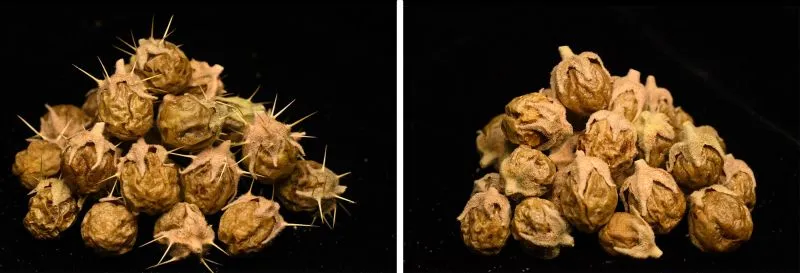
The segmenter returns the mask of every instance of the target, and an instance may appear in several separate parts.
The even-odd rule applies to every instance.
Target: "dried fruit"
[[[155,215],[165,212],[181,201],[178,168],[168,157],[166,149],[160,145],[148,145],[144,139],[140,138],[136,143],[132,144],[130,149],[126,156],[121,158],[118,167],[122,193],[128,207],[132,212],[137,214],[141,212],[151,215]]]
[[[186,92],[193,94],[197,96],[211,98],[222,95],[225,92],[223,83],[220,78],[220,76],[224,68],[218,64],[211,66],[206,62],[194,60],[190,60],[191,76],[188,85],[188,89]]]
[[[183,193],[183,197],[186,202],[197,205],[202,212],[208,215],[216,213],[232,200],[235,195],[239,179],[244,172],[238,166],[238,164],[230,150],[230,141],[226,141],[216,147],[210,147],[193,157],[192,163],[180,172],[181,176],[180,182]]]
[[[680,186],[690,190],[694,190],[717,183],[720,177],[723,173],[723,161],[724,153],[717,140],[711,135],[698,132],[692,124],[688,123],[684,123],[681,132],[680,142],[676,143],[670,148],[667,169],[673,176]]]
[[[737,195],[729,189],[721,185],[713,185],[693,192],[690,196],[689,229],[689,235],[692,243],[703,252],[729,252],[736,249],[751,237],[753,229],[753,223],[749,210]]]
[[[32,192],[36,194],[30,198],[28,204],[29,210],[23,219],[23,224],[28,231],[32,234],[34,238],[41,240],[58,238],[59,234],[69,228],[75,220],[78,212],[78,206],[68,186],[61,179],[50,178],[41,181]]]
[[[551,73],[550,86],[564,107],[581,116],[587,116],[601,109],[606,109],[610,102],[612,91],[611,76],[604,66],[602,61],[598,55],[592,52],[583,52],[576,56],[568,46],[560,46],[558,49],[562,59],[553,69]]]
[[[256,174],[260,182],[271,184],[286,178],[293,172],[297,161],[298,154],[304,155],[304,151],[298,142],[299,139],[305,136],[305,132],[291,132],[291,128],[306,118],[303,118],[292,124],[285,124],[275,120],[286,108],[275,114],[273,108],[269,113],[265,112],[255,112],[253,123],[246,127],[244,136],[245,140],[243,147],[244,161],[250,172]]]
[[[718,142],[723,152],[727,151],[726,150],[726,146],[724,141],[719,135],[717,131],[712,126],[706,125],[701,125],[703,126],[699,126],[695,127],[695,128],[698,133],[707,134],[713,136]]]
[[[488,191],[474,194],[467,203],[463,211],[456,219],[460,222],[462,239],[467,247],[480,254],[487,255],[495,255],[499,253],[507,241],[510,232],[511,212],[511,207],[508,199],[493,188],[489,188]]]
[[[130,251],[134,246],[138,229],[136,217],[131,213],[118,198],[110,197],[95,204],[91,207],[84,217],[81,226],[81,236],[87,246],[102,254],[115,255],[121,255]]]
[[[680,222],[686,210],[686,203],[684,195],[670,174],[662,169],[650,167],[646,162],[640,159],[635,162],[635,173],[625,180],[624,184],[620,187],[620,197],[625,208],[629,212],[640,217],[651,226],[654,232],[658,234],[665,234],[669,232]]]
[[[677,136],[675,131],[666,115],[657,112],[643,111],[633,123],[637,133],[637,141],[638,157],[644,159],[650,166],[657,167],[662,167],[667,160],[670,148],[676,140]]]
[[[637,259],[658,258],[664,253],[655,245],[655,236],[653,230],[643,219],[636,215],[623,212],[615,212],[608,224],[601,229],[598,235],[600,243],[604,250],[611,255],[625,255]]]
[[[505,194],[515,200],[521,200],[527,197],[538,197],[543,195],[551,189],[556,171],[556,166],[545,154],[540,151],[525,145],[519,145],[501,164],[500,169],[500,173],[504,181]]]
[[[20,178],[22,185],[29,189],[35,189],[40,179],[58,175],[61,165],[61,148],[57,145],[44,140],[32,140],[26,149],[17,153],[12,168],[12,173]]]
[[[101,83],[96,96],[99,120],[106,123],[108,133],[121,140],[132,140],[143,136],[152,128],[154,115],[153,102],[158,98],[149,94],[143,80],[131,71],[126,71],[124,60],[120,59],[115,63],[116,70],[114,74],[106,79],[105,83]]]
[[[215,100],[219,103],[227,107],[229,114],[223,125],[223,135],[221,139],[231,140],[235,142],[240,142],[244,140],[244,133],[247,126],[254,123],[255,115],[260,112],[264,113],[266,110],[264,103],[252,102],[253,98],[258,91],[258,87],[251,96],[247,99],[236,96],[216,97]]]
[[[196,205],[183,202],[177,204],[171,209],[162,215],[156,222],[154,230],[154,239],[142,245],[143,246],[156,241],[163,245],[168,246],[164,254],[157,264],[150,267],[148,269],[160,266],[165,264],[184,259],[191,255],[196,255],[209,271],[213,272],[206,263],[204,256],[212,245],[224,253],[226,252],[214,243],[215,235],[213,229],[207,223],[204,216]],[[172,258],[166,261],[164,259],[168,253]]]
[[[70,138],[66,148],[63,153],[61,169],[63,173],[64,180],[76,194],[83,196],[96,193],[107,188],[109,179],[116,176],[116,162],[119,156],[119,150],[102,135],[106,124],[98,121],[90,131],[84,131],[76,134]]]
[[[177,95],[185,92],[189,84],[192,74],[192,68],[188,59],[184,53],[175,44],[165,41],[169,27],[169,23],[162,39],[157,39],[153,37],[146,39],[139,39],[135,54],[131,58],[131,62],[135,67],[135,72],[142,78],[148,79],[147,83],[160,93],[171,94]]]
[[[560,145],[552,149],[551,150],[548,156],[553,162],[557,167],[558,170],[564,168],[574,161],[575,155],[577,148],[578,142],[580,138],[583,134],[583,132],[579,132],[569,137]]]
[[[495,188],[499,192],[504,192],[504,182],[501,177],[499,173],[490,173],[485,175],[481,178],[474,181],[473,191],[472,193],[473,195],[480,192],[484,192],[491,188]]]
[[[561,143],[572,134],[572,127],[566,119],[566,110],[559,102],[539,92],[535,92],[517,97],[515,98],[505,106],[505,114],[502,124],[502,129],[506,137],[511,143],[527,145],[536,149],[546,150]]]
[[[727,154],[724,161],[723,170],[726,178],[721,179],[721,184],[735,193],[740,197],[745,205],[752,211],[756,201],[756,193],[755,195],[756,181],[753,172],[744,161],[734,158],[732,154]]]
[[[476,141],[476,145],[478,150],[481,155],[480,164],[481,168],[486,168],[493,165],[496,169],[499,169],[499,165],[514,149],[513,144],[507,141],[502,129],[502,123],[504,115],[501,114],[496,116],[486,125],[482,129],[478,131],[478,135]]]
[[[630,121],[634,121],[639,114],[643,111],[644,106],[646,103],[646,92],[643,85],[640,82],[640,72],[633,69],[629,69],[628,74],[623,77],[612,76],[612,92],[608,110],[615,112],[623,116]]]
[[[662,113],[666,115],[672,120],[673,120],[675,112],[673,104],[673,99],[670,92],[666,89],[657,86],[656,81],[654,76],[650,75],[646,78],[645,88],[647,95],[647,103],[644,109],[649,111],[654,112]]]
[[[163,143],[168,146],[178,148],[188,151],[194,151],[201,150],[210,146],[213,142],[219,138],[223,123],[228,115],[227,108],[210,100],[203,98],[199,98],[189,93],[177,96],[169,94],[164,96],[160,106],[157,120],[157,124]]]
[[[353,203],[351,200],[341,197],[347,187],[339,184],[340,178],[350,174],[348,173],[337,175],[325,166],[327,154],[327,147],[322,164],[308,160],[302,160],[297,162],[297,166],[294,171],[286,182],[277,184],[278,196],[286,208],[294,212],[311,212],[318,210],[323,223],[326,223],[325,214],[337,211],[337,199]]]
[[[609,221],[617,205],[617,188],[613,181],[607,164],[597,157],[586,156],[583,151],[577,151],[575,161],[565,168],[558,171],[555,178],[554,189],[554,201],[565,219],[581,232],[592,233],[598,230]]]
[[[580,139],[578,146],[578,150],[585,151],[586,155],[599,158],[607,163],[612,174],[616,174],[630,167],[634,160],[637,154],[637,134],[632,124],[622,116],[614,112],[606,110],[600,110],[591,115],[586,125],[586,131]]]
[[[525,247],[537,253],[541,253],[540,257],[547,259],[552,259],[559,255],[561,247],[574,247],[574,240],[570,234],[570,225],[562,218],[555,205],[550,201],[538,198],[527,198],[515,207],[511,229],[511,233],[515,239],[521,241]]]

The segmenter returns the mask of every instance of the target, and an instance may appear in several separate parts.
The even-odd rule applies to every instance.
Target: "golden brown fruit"
[[[216,147],[212,147],[208,148],[193,158],[191,164],[184,169],[180,171],[181,177],[180,182],[185,202],[197,205],[202,212],[207,215],[214,214],[223,208],[235,196],[239,179],[242,173],[233,155],[230,151],[230,141],[226,141]]]
[[[97,122],[94,126],[91,131],[84,131],[77,134],[70,138],[66,148],[62,156],[62,169],[64,180],[76,194],[83,196],[97,193],[107,188],[111,180],[108,180],[116,174],[116,162],[119,156],[119,150],[103,136],[105,124],[101,122]]]
[[[204,98],[195,96],[190,94],[186,94],[175,96],[169,94],[164,96],[158,111],[157,124],[163,143],[167,146],[188,151],[194,151],[201,150],[211,145],[219,137],[223,123],[228,114],[226,108]]]
[[[628,74],[623,77],[619,77],[613,76],[612,79],[613,80],[611,97],[608,109],[623,116],[629,121],[634,121],[639,114],[643,111],[644,106],[646,103],[646,91],[640,81],[640,72],[633,69],[629,69]]]
[[[616,113],[606,110],[600,110],[591,115],[586,125],[586,131],[582,136],[579,141],[577,150],[585,151],[586,155],[599,158],[607,163],[612,174],[615,175],[631,166],[637,154],[637,135],[635,129],[631,123],[622,116]]]
[[[721,180],[721,184],[738,195],[751,212],[755,206],[756,198],[755,190],[756,186],[756,181],[753,172],[744,161],[734,158],[732,154],[726,155],[723,167],[725,178]]]
[[[57,145],[44,140],[32,140],[26,149],[17,153],[12,168],[12,173],[20,178],[23,186],[30,190],[35,188],[41,179],[47,178],[58,174],[61,166],[61,148]]]
[[[142,212],[152,216],[165,212],[181,201],[178,168],[167,156],[165,148],[159,145],[148,145],[141,137],[136,143],[132,144],[130,149],[126,156],[121,158],[118,165],[122,194],[129,209],[135,214]]]
[[[581,232],[592,233],[598,230],[609,221],[616,207],[618,199],[617,194],[617,188],[613,181],[607,164],[598,158],[587,156],[581,151],[577,151],[575,161],[556,174],[553,201],[560,210],[563,217]]]
[[[540,92],[536,92],[516,97],[505,106],[505,114],[502,124],[502,129],[509,142],[516,144],[523,144],[541,150],[546,150],[561,143],[572,134],[572,127],[566,119],[566,109],[557,101]]]
[[[692,243],[703,252],[729,252],[739,248],[741,244],[750,239],[753,229],[753,224],[750,212],[741,200],[729,189],[721,185],[715,185],[695,191],[690,195],[689,229],[689,235]]]
[[[664,253],[655,245],[655,234],[649,225],[641,218],[633,214],[622,212],[615,212],[608,224],[602,228],[598,234],[599,240],[601,245],[606,252],[614,256],[623,255],[638,259],[659,258]]]
[[[667,169],[673,176],[678,184],[682,187],[691,190],[696,190],[700,188],[718,183],[720,178],[723,174],[723,163],[724,153],[716,138],[709,134],[705,134],[697,131],[693,125],[689,123],[684,123],[681,132],[680,142],[676,143],[670,148]]]
[[[544,255],[539,257],[546,259],[552,259],[559,255],[561,247],[574,247],[574,240],[570,234],[570,227],[566,220],[562,218],[555,205],[548,200],[532,197],[524,200],[515,207],[511,228],[512,235],[517,240],[521,241],[524,246]]]
[[[196,205],[180,202],[175,205],[172,209],[165,213],[156,221],[154,231],[154,240],[145,244],[156,241],[168,247],[164,255],[168,254],[173,258],[163,262],[160,261],[156,266],[187,258],[188,256],[193,255],[200,257],[201,262],[205,264],[203,257],[211,246],[212,246],[224,252],[221,248],[214,243],[215,234],[211,226],[207,224],[204,216]]]
[[[337,199],[352,203],[354,202],[341,196],[348,187],[340,185],[340,178],[350,173],[338,175],[329,169],[325,167],[325,163],[327,155],[327,148],[321,164],[308,160],[302,160],[297,162],[297,166],[288,180],[277,185],[278,197],[289,210],[295,212],[311,212],[318,210],[323,223],[327,223],[325,215],[333,212],[334,222],[337,208]]]
[[[604,66],[602,61],[598,55],[592,52],[583,52],[576,56],[568,46],[560,46],[558,49],[562,59],[552,70],[550,80],[550,86],[563,106],[575,113],[581,116],[587,116],[599,110],[607,108],[611,99],[612,87],[611,78],[609,73]]]
[[[499,169],[499,165],[513,150],[513,144],[507,141],[502,129],[502,123],[504,115],[501,114],[496,116],[486,125],[482,129],[478,131],[478,135],[476,139],[476,146],[481,156],[480,163],[481,168],[486,168],[493,165],[496,169]]]
[[[499,192],[504,192],[505,188],[505,183],[499,173],[490,173],[485,175],[481,178],[474,181],[473,190],[472,195],[477,194],[476,193],[488,191],[489,188],[495,188]]]
[[[667,116],[657,112],[643,111],[633,123],[637,133],[637,140],[638,158],[644,159],[650,166],[661,168],[667,160],[669,154],[669,150],[677,139],[677,135]]]
[[[461,235],[464,243],[471,250],[484,255],[495,255],[499,253],[505,244],[510,233],[511,207],[507,198],[499,193],[496,189],[490,188],[488,191],[474,194],[467,203],[463,211],[456,219],[460,222]]]
[[[695,128],[698,133],[707,134],[713,136],[718,142],[723,152],[727,151],[726,150],[726,146],[724,141],[720,136],[718,132],[712,126],[706,125],[701,125],[703,126],[698,126]]]
[[[527,197],[539,197],[551,190],[556,169],[556,166],[545,154],[540,151],[525,145],[520,145],[501,163],[500,170],[500,174],[504,181],[504,194],[516,200],[521,200]]]
[[[268,245],[287,225],[283,218],[279,213],[280,205],[276,202],[272,201],[260,196],[255,196],[249,193],[240,197],[235,201],[223,208],[224,212],[221,217],[218,232],[219,239],[227,245],[228,252],[233,255],[238,255],[258,252]]]
[[[28,231],[32,234],[34,238],[42,240],[49,239],[55,239],[64,231],[70,227],[77,217],[78,207],[76,202],[68,186],[60,179],[51,178],[41,181],[33,191],[37,194],[29,199],[28,206],[29,209],[23,220],[23,224]]]
[[[297,141],[306,134],[302,132],[291,132],[292,125],[288,125],[280,122],[275,119],[277,115],[271,112],[256,112],[254,118],[253,123],[247,126],[244,136],[245,138],[245,143],[243,147],[243,155],[246,157],[244,162],[250,172],[258,175],[258,181],[268,184],[273,184],[286,178],[293,173],[297,160],[297,155],[304,155],[304,151]]]
[[[619,194],[626,211],[641,217],[646,222],[651,226],[656,234],[667,234],[680,222],[686,210],[686,201],[684,195],[670,174],[663,169],[650,167],[646,162],[640,159],[635,162],[635,173],[626,179],[620,190]]]
[[[139,45],[136,49],[136,55],[131,57],[131,62],[135,67],[135,71],[141,78],[146,79],[148,84],[153,87],[155,91],[164,94],[172,94],[176,95],[185,92],[191,78],[192,69],[189,61],[185,54],[175,45],[162,39],[156,39],[152,37],[148,39],[139,39]]]
[[[84,217],[81,226],[81,236],[87,246],[102,254],[115,255],[121,255],[130,251],[133,247],[135,243],[138,228],[136,218],[121,202],[109,200],[96,203],[89,210]]]
[[[106,123],[106,128],[108,133],[121,140],[133,140],[143,136],[152,128],[154,116],[153,103],[158,98],[149,94],[145,85],[141,78],[131,71],[125,71],[125,64],[123,58],[116,61],[116,71],[111,77],[107,78],[103,84],[98,88],[96,100],[99,120]]]

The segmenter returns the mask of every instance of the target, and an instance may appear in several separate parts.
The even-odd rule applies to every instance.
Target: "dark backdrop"
[[[406,99],[405,210],[405,268],[411,272],[584,272],[593,271],[673,272],[745,271],[750,272],[798,272],[798,150],[798,13],[796,8],[749,7],[745,8],[702,7],[682,8],[558,8],[462,5],[430,6],[407,3],[405,14]],[[692,115],[697,123],[713,125],[725,140],[731,153],[747,162],[756,174],[758,199],[753,215],[755,227],[752,239],[735,252],[723,255],[702,254],[689,242],[685,220],[670,235],[657,237],[657,243],[665,253],[660,260],[637,261],[607,256],[598,245],[596,235],[575,234],[576,248],[562,250],[561,256],[551,261],[543,261],[523,254],[519,244],[511,238],[499,256],[487,257],[471,254],[462,243],[456,218],[469,198],[473,180],[485,174],[477,170],[479,156],[475,147],[476,131],[504,109],[504,105],[514,97],[549,86],[549,72],[560,59],[556,48],[568,44],[575,52],[594,51],[600,55],[612,75],[623,75],[631,68],[656,76],[660,86],[670,89],[676,104]]]
[[[256,97],[256,101],[271,101],[277,91],[281,108],[292,99],[298,99],[282,117],[284,121],[293,121],[314,111],[320,113],[302,123],[301,129],[318,138],[301,140],[310,159],[321,161],[325,144],[329,145],[328,166],[337,173],[354,172],[340,181],[349,188],[344,196],[359,203],[347,206],[352,216],[339,211],[336,228],[286,229],[267,249],[251,258],[228,258],[213,248],[207,257],[224,265],[211,267],[220,272],[394,272],[396,259],[395,176],[395,10],[393,5],[371,6],[323,5],[319,6],[228,6],[193,4],[178,7],[129,3],[115,7],[2,7],[0,48],[3,72],[1,124],[5,124],[0,165],[5,169],[0,175],[0,271],[27,272],[138,272],[158,261],[164,249],[154,245],[136,249],[120,257],[102,258],[83,246],[79,231],[80,215],[76,223],[57,241],[35,241],[21,225],[27,209],[27,192],[10,172],[14,154],[26,147],[25,139],[33,134],[14,116],[19,114],[38,126],[38,119],[45,111],[44,104],[82,104],[84,93],[95,84],[70,65],[76,64],[97,76],[103,73],[95,56],[100,56],[109,70],[117,58],[128,57],[111,46],[122,45],[114,36],[130,41],[129,29],[139,38],[149,35],[151,16],[155,15],[157,37],[161,37],[170,15],[176,15],[171,28],[177,29],[169,40],[180,45],[189,57],[225,66],[224,81],[228,90],[246,97],[260,84],[262,88]],[[169,272],[206,271],[195,257],[182,262],[163,266],[153,271]],[[141,217],[137,246],[152,238],[154,217]],[[310,223],[308,215],[287,215],[287,222]],[[257,186],[255,191],[269,196],[270,188]],[[247,189],[250,180],[242,179],[240,193]],[[219,217],[209,217],[216,230]]]

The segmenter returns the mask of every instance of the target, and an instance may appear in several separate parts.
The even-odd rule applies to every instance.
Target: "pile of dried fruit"
[[[692,117],[674,104],[670,91],[656,85],[654,76],[648,76],[643,85],[638,71],[630,69],[625,77],[611,76],[598,55],[590,52],[575,54],[565,45],[558,49],[562,59],[551,71],[550,88],[513,98],[505,107],[505,113],[494,117],[478,134],[476,145],[481,155],[480,168],[494,168],[498,173],[489,173],[475,182],[472,195],[459,217],[462,239],[471,250],[486,255],[498,254],[510,235],[535,256],[546,259],[557,258],[561,249],[576,245],[570,232],[596,233],[601,246],[609,255],[623,255],[640,259],[661,257],[662,252],[655,243],[655,236],[672,232],[685,215],[688,220],[688,233],[691,243],[704,252],[732,252],[751,237],[753,226],[751,212],[755,203],[755,177],[748,165],[725,151],[726,145],[712,126],[695,126]]]
[[[312,226],[286,223],[279,212],[280,203],[248,192],[236,198],[240,177],[248,176],[254,181],[271,186],[285,208],[292,212],[309,213],[332,228],[335,222],[338,200],[353,202],[342,197],[346,187],[339,184],[341,177],[325,167],[325,155],[321,164],[303,159],[304,151],[298,141],[306,136],[304,132],[292,132],[293,127],[305,118],[288,125],[276,119],[289,105],[276,112],[277,95],[270,109],[259,103],[227,93],[220,78],[224,67],[188,58],[178,46],[165,40],[168,35],[166,30],[161,39],[151,37],[125,44],[133,51],[128,62],[118,59],[111,75],[103,67],[104,77],[97,78],[79,68],[96,82],[97,86],[88,93],[83,107],[68,105],[47,106],[38,131],[21,117],[22,121],[36,133],[26,149],[17,153],[12,169],[25,187],[32,190],[24,225],[36,239],[55,239],[76,222],[80,223],[81,235],[86,245],[104,255],[120,255],[129,252],[137,242],[137,217],[158,217],[152,241],[162,244],[166,249],[156,266],[195,256],[210,270],[205,256],[212,246],[231,256],[261,251],[287,226]],[[216,233],[206,220],[206,216],[223,213]],[[192,163],[181,167],[170,156],[189,158]],[[82,220],[77,219],[84,203],[91,205]],[[215,243],[216,236],[227,248],[227,252]],[[230,149],[241,146],[239,156]],[[177,154],[178,149],[191,154]]]

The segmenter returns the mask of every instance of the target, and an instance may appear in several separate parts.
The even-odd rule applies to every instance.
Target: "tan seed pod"
[[[646,91],[640,81],[640,72],[633,69],[629,69],[628,74],[623,77],[612,76],[612,92],[608,110],[615,112],[623,116],[630,121],[634,121],[638,115],[642,112],[646,103]]]
[[[520,145],[501,163],[500,170],[500,174],[504,182],[505,195],[517,200],[521,200],[527,197],[538,197],[543,195],[549,191],[552,187],[554,176],[557,170],[555,164],[542,152],[525,145]]]
[[[536,92],[516,97],[505,106],[505,113],[502,124],[502,129],[506,137],[511,143],[527,145],[540,150],[547,150],[559,144],[572,134],[572,127],[566,119],[566,109],[557,101],[540,92]]]
[[[499,173],[490,173],[485,175],[481,178],[474,181],[474,183],[472,195],[476,194],[476,193],[488,191],[489,188],[495,188],[499,192],[504,192],[505,190],[504,181]]]
[[[676,143],[670,148],[667,169],[673,176],[678,184],[682,187],[690,190],[694,190],[717,183],[721,175],[723,175],[723,168],[724,152],[716,139],[711,135],[698,132],[692,124],[688,123],[684,123],[681,132],[681,141]]]
[[[669,151],[673,144],[677,139],[677,135],[667,116],[657,112],[643,111],[633,123],[637,133],[637,140],[638,158],[644,159],[651,167],[663,167],[668,157]]]
[[[109,179],[116,176],[116,163],[119,156],[119,150],[103,136],[105,123],[98,121],[90,131],[84,131],[77,134],[70,138],[66,148],[62,156],[62,164],[61,168],[64,180],[76,194],[83,196],[97,193],[107,188],[110,180]]]
[[[600,244],[607,253],[614,256],[623,255],[638,259],[659,258],[663,253],[655,243],[655,235],[652,229],[643,219],[636,215],[630,213],[620,212],[615,212],[608,224],[602,228],[598,234]]]
[[[672,96],[669,90],[657,86],[656,81],[654,76],[650,75],[646,78],[645,88],[647,95],[647,103],[644,109],[648,111],[662,113],[666,115],[672,120],[674,119],[675,110],[674,109]]]
[[[228,114],[225,107],[217,104],[213,101],[187,94],[176,96],[169,94],[164,96],[158,111],[157,124],[163,143],[169,147],[178,148],[188,151],[198,151],[210,146],[213,142],[219,138],[222,126]]]
[[[48,139],[56,139],[60,135],[68,138],[83,131],[86,126],[90,125],[92,119],[84,113],[82,109],[72,105],[64,104],[52,106],[46,105],[45,106],[49,112],[40,118],[40,133]]]
[[[614,175],[630,167],[634,160],[637,154],[637,136],[636,131],[632,124],[624,117],[616,113],[606,110],[600,110],[591,115],[586,125],[586,131],[582,136],[578,144],[578,150],[585,151],[586,155],[599,158],[607,163],[612,174]]]
[[[61,165],[61,148],[57,145],[44,140],[32,140],[26,149],[17,153],[12,168],[12,173],[20,178],[23,186],[30,190],[35,188],[41,179],[57,175],[59,173]]]
[[[194,60],[190,60],[191,76],[188,84],[188,88],[186,92],[193,94],[200,97],[209,97],[211,98],[223,95],[225,92],[223,83],[220,78],[220,76],[224,68],[218,64],[211,66],[206,62]]]
[[[130,251],[134,246],[138,229],[136,217],[132,214],[118,198],[110,198],[110,199],[95,203],[89,210],[84,217],[81,226],[81,237],[83,238],[85,245],[104,255],[121,255]]]
[[[512,152],[514,145],[507,140],[502,129],[502,123],[504,115],[501,114],[496,116],[486,125],[482,129],[478,131],[478,135],[476,139],[476,146],[481,156],[480,163],[481,168],[486,168],[493,165],[498,170],[500,162]]]
[[[685,214],[686,208],[686,201],[684,195],[670,174],[663,169],[650,167],[646,162],[640,159],[635,162],[635,173],[626,179],[621,188],[619,194],[626,211],[639,216],[652,227],[653,231],[657,234],[667,234],[678,224]]]
[[[570,233],[570,227],[566,220],[562,218],[555,205],[548,200],[532,197],[524,200],[516,206],[511,226],[511,232],[514,238],[519,241],[528,249],[533,250],[534,253],[541,253],[540,257],[546,259],[551,259],[558,256],[562,247],[574,247],[574,240]]]
[[[467,203],[463,211],[457,218],[460,223],[461,235],[464,243],[470,250],[483,255],[495,255],[499,253],[505,244],[510,234],[511,210],[511,206],[507,198],[501,194],[494,188],[490,188],[488,191],[474,194]]]
[[[255,112],[253,122],[247,126],[244,135],[243,155],[245,155],[244,161],[250,172],[256,174],[259,182],[269,184],[273,184],[286,178],[294,171],[298,155],[306,155],[298,142],[301,138],[305,136],[305,132],[291,132],[291,128],[305,118],[302,119],[292,124],[284,124],[275,119],[282,111],[275,114],[273,109],[268,112]]]
[[[192,74],[192,68],[189,61],[184,52],[174,44],[163,39],[150,38],[146,39],[139,39],[135,54],[130,61],[135,67],[135,72],[142,78],[147,79],[148,85],[154,87],[157,92],[165,94],[172,94],[176,95],[185,92],[189,84]]]
[[[326,167],[327,147],[322,164],[309,160],[301,160],[297,162],[297,166],[287,181],[277,185],[278,196],[286,208],[294,212],[310,212],[319,211],[319,215],[323,223],[328,223],[324,216],[329,213],[334,213],[334,222],[337,208],[337,199],[352,203],[354,202],[341,196],[348,187],[340,185],[340,178],[350,174],[348,173],[338,175]]]
[[[553,201],[560,210],[563,217],[578,230],[585,233],[594,233],[609,221],[616,208],[618,199],[617,194],[617,188],[613,181],[607,164],[597,157],[586,156],[583,151],[577,151],[575,160],[567,167],[558,171],[555,180]]]
[[[196,205],[197,205],[202,212],[207,215],[213,214],[219,211],[230,201],[235,197],[239,179],[244,172],[239,168],[234,156],[230,151],[230,141],[226,141],[216,147],[210,147],[193,157],[192,163],[180,172],[181,177],[180,181],[184,201]]]
[[[683,108],[679,106],[674,108],[673,114],[671,120],[671,125],[677,130],[683,126],[681,125],[685,122],[689,122],[693,124],[694,124],[694,120],[691,115],[690,115],[682,109]]]
[[[706,125],[701,125],[703,126],[698,126],[695,128],[698,133],[707,134],[713,136],[718,142],[723,152],[727,151],[726,150],[726,146],[724,141],[720,136],[718,132],[712,126]]]
[[[126,156],[121,158],[118,167],[122,193],[128,207],[134,214],[143,213],[150,215],[155,215],[165,212],[181,201],[178,167],[168,158],[166,149],[162,146],[148,144],[141,138],[132,145]]]
[[[750,239],[753,229],[753,223],[749,210],[737,195],[729,189],[721,185],[713,185],[693,192],[690,196],[690,210],[688,218],[690,240],[697,248],[704,252],[729,252],[737,249],[742,244]]]
[[[564,168],[574,161],[575,155],[577,148],[578,142],[583,133],[584,132],[579,132],[574,134],[568,138],[560,145],[552,149],[551,150],[548,156],[551,159],[558,169]]]
[[[599,110],[607,108],[611,99],[612,87],[611,78],[609,73],[604,66],[602,61],[598,55],[592,52],[585,52],[575,55],[568,46],[560,46],[558,49],[562,59],[553,69],[551,73],[550,82],[551,88],[557,96],[559,101],[569,110],[581,116],[587,116]]]
[[[115,65],[116,69],[114,74],[106,79],[106,83],[100,85],[98,89],[96,98],[97,102],[98,116],[99,120],[106,123],[106,129],[109,134],[121,140],[133,140],[143,136],[152,128],[154,116],[153,103],[157,98],[148,93],[144,81],[130,70],[125,70],[125,64],[123,59],[118,59]]]
[[[99,113],[98,106],[97,94],[98,88],[93,88],[87,92],[85,96],[86,98],[84,103],[81,108],[84,112],[90,119],[91,123],[97,122]]]
[[[35,195],[29,199],[28,206],[29,209],[23,220],[23,225],[36,239],[45,240],[58,238],[61,233],[67,229],[74,223],[79,209],[70,189],[62,180],[54,178],[49,178],[41,181],[31,193],[35,193]]]
[[[755,190],[756,186],[756,181],[753,172],[744,161],[734,158],[732,154],[726,154],[725,161],[723,167],[725,178],[721,180],[721,184],[735,193],[739,196],[751,212],[755,206],[756,198]]]
[[[196,205],[183,202],[179,202],[171,209],[159,217],[155,224],[153,240],[142,245],[144,246],[153,242],[157,242],[167,246],[166,251],[157,264],[147,268],[149,269],[160,266],[165,264],[184,259],[192,255],[198,256],[200,260],[209,270],[213,272],[207,264],[203,257],[212,246],[226,254],[228,254],[214,243],[215,235],[214,230],[207,223],[203,214]],[[168,260],[163,261],[168,253],[172,258]]]

